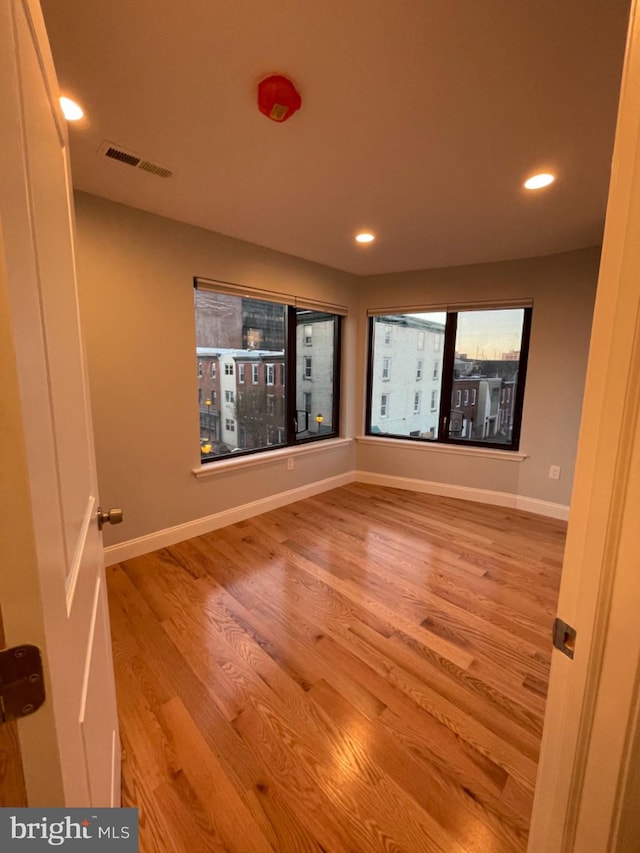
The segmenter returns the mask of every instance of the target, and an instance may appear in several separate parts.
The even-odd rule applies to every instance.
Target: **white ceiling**
[[[70,128],[74,185],[81,190],[354,273],[369,274],[541,255],[597,244],[601,240],[628,10],[626,0],[149,0],[41,0],[62,90],[84,106],[88,118]],[[273,123],[257,111],[257,82],[271,72],[289,75],[302,95],[302,109],[284,124]],[[105,139],[174,171],[166,180],[96,154]],[[521,188],[524,178],[541,169],[558,173],[553,187],[533,195]],[[355,246],[353,234],[364,226],[379,235],[371,247]]]

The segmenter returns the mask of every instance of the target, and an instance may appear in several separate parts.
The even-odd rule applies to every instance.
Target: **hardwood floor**
[[[233,851],[237,853],[377,851],[500,853],[525,850],[542,725],[565,530],[564,523],[516,511],[356,483],[107,569],[123,751],[124,804],[140,807],[141,851]]]

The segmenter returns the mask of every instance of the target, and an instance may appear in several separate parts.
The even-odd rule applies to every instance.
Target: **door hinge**
[[[31,645],[21,645],[0,651],[0,724],[32,714],[42,705],[45,699],[45,691],[41,655],[38,647]]]
[[[553,646],[571,659],[574,657],[574,653],[576,634],[576,630],[571,626],[560,619],[556,618],[553,624]]]

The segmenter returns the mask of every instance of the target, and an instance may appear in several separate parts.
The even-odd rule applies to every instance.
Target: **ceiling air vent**
[[[167,178],[172,176],[172,172],[168,169],[150,161],[142,158],[130,151],[128,151],[107,141],[103,141],[97,153],[126,164],[138,169],[144,170],[160,177]]]

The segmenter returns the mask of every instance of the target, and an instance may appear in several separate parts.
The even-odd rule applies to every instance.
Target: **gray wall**
[[[105,545],[115,544],[358,469],[366,471],[506,492],[561,504],[569,504],[599,253],[594,249],[523,261],[361,278],[354,276],[78,192],[76,198],[78,280],[89,367],[101,505],[125,507],[126,524],[105,530]],[[363,432],[363,414],[367,308],[491,299],[533,297],[534,313],[521,447],[530,456],[522,463],[400,448],[390,440],[388,447],[345,447],[327,453],[297,457],[294,472],[279,460],[197,481],[191,471],[200,461],[192,276],[197,275],[348,305],[350,314],[345,323],[342,381],[342,435],[350,437]],[[551,463],[563,467],[560,481],[547,478]]]
[[[570,501],[589,340],[599,261],[599,248],[593,248],[539,258],[462,267],[367,277],[361,282],[358,362],[359,400],[364,401],[364,374],[366,358],[366,308],[452,304],[472,301],[532,298],[534,306],[520,450],[529,455],[522,463],[441,453],[436,450],[424,453],[398,447],[358,446],[357,465],[359,470],[512,493],[525,497],[567,505]],[[557,482],[548,478],[549,465],[561,465],[561,477]]]
[[[353,447],[297,457],[294,471],[288,472],[284,460],[196,481],[191,470],[199,464],[199,443],[193,286],[194,275],[305,296],[349,306],[352,312],[345,325],[342,385],[345,397],[342,434],[353,434],[357,323],[357,294],[353,276],[240,241],[78,192],[76,198],[77,262],[81,309],[89,369],[101,505],[125,508],[125,524],[105,528],[105,545],[115,544],[353,470],[355,464]]]

